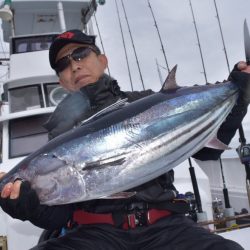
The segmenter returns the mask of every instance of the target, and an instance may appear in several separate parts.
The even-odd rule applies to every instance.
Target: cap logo
[[[70,39],[74,36],[74,33],[70,32],[66,32],[64,33],[63,33],[57,36],[57,39],[61,38]]]

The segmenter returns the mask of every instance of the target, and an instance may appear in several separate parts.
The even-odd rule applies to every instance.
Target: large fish
[[[111,196],[117,193],[127,190],[151,180],[173,168],[192,155],[206,145],[215,146],[222,145],[215,137],[217,130],[234,106],[238,96],[238,86],[230,82],[221,84],[180,88],[175,83],[176,66],[167,79],[161,91],[129,104],[122,101],[107,110],[105,114],[93,118],[85,122],[81,126],[53,139],[46,145],[23,160],[2,179],[0,185],[0,191],[4,184],[17,178],[28,180],[36,191],[42,204],[52,205],[69,203],[101,198]]]

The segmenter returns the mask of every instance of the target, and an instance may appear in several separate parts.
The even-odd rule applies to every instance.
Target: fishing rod
[[[248,198],[249,204],[250,207],[250,144],[247,144],[246,141],[242,125],[239,129],[239,140],[241,144],[237,149],[237,153],[239,154],[239,159],[240,157],[241,163],[245,166],[246,176],[246,186]]]
[[[105,51],[102,38],[99,27],[98,22],[94,11],[94,18],[96,26],[98,33],[98,35],[100,39],[102,49],[104,53],[105,54],[106,54]],[[110,76],[110,70],[108,65],[107,68],[109,76]]]
[[[128,28],[129,33],[133,48],[134,53],[136,60],[137,65],[140,77],[143,89],[144,91],[145,89],[144,83],[141,71],[139,62],[137,54],[135,47],[133,38],[130,27],[127,16],[123,0],[121,0],[123,10],[125,17],[125,18]]]
[[[207,79],[207,77],[205,67],[203,56],[201,46],[198,32],[198,28],[197,27],[195,18],[193,9],[191,0],[189,0],[191,11],[194,25],[197,39],[199,50],[201,58],[203,70],[203,72],[202,72],[204,75],[206,83],[208,82]]]
[[[160,65],[159,66],[157,58],[155,58],[156,62],[157,70],[159,77],[161,85],[163,85],[163,80],[161,72],[159,67]]]
[[[228,57],[223,33],[221,23],[217,6],[216,1],[217,0],[214,0],[214,4],[216,13],[216,17],[218,22],[220,33],[221,38],[226,61],[229,74],[230,74],[230,69]],[[231,208],[228,191],[226,184],[225,178],[224,175],[224,171],[221,156],[219,159],[221,171],[222,176],[223,188],[223,193],[225,205],[225,208]]]
[[[216,12],[216,18],[217,18],[220,31],[221,39],[222,39],[223,49],[225,56],[226,61],[229,74],[230,74],[230,69],[228,57],[226,48],[225,43],[224,37],[223,35],[222,28],[221,24],[218,10],[216,2],[216,0],[214,0],[214,4]]]
[[[241,144],[239,148],[237,150],[240,159],[243,165],[244,164],[245,165],[246,177],[246,187],[249,203],[250,206],[250,160],[249,158],[249,162],[243,160],[244,157],[242,155],[244,151],[240,149],[246,147],[246,141],[242,124],[240,124],[239,131],[239,136],[240,136],[239,140]],[[225,54],[225,58],[227,63],[227,66],[229,74],[231,73],[229,64],[227,52],[225,44],[224,36],[223,35],[222,28],[220,20],[219,13],[216,2],[216,0],[214,0],[214,4],[216,12],[216,15],[218,22],[220,30],[220,33],[223,45],[223,49]],[[245,48],[245,50],[247,45],[248,47],[249,40],[246,41],[246,38],[249,38],[249,34],[246,22],[245,20],[244,27],[244,32]],[[225,207],[226,205],[226,200],[230,198],[224,196],[229,194],[224,194],[224,190],[223,192],[225,201]],[[223,169],[221,164],[221,170],[223,174]],[[246,61],[248,61],[248,58],[246,58]],[[249,154],[250,156],[250,151]]]
[[[157,24],[153,10],[150,3],[150,0],[148,0],[148,5],[152,15],[154,21],[154,25],[157,31],[158,36],[161,46],[161,48],[165,61],[168,72],[169,73],[170,71],[167,58],[166,55],[166,54],[163,44],[160,32]]]
[[[197,207],[198,213],[203,213],[202,205],[199,191],[197,180],[194,167],[193,166],[191,160],[191,158],[188,158],[189,164],[190,165],[189,170],[191,178],[193,188],[194,192],[195,199]]]
[[[194,193],[196,208],[197,206],[197,212],[195,213],[196,215],[196,220],[198,223],[202,222],[207,221],[207,215],[206,211],[203,211],[201,199],[199,189],[195,172],[195,170],[192,164],[191,158],[188,158],[189,164],[189,170],[192,184]],[[207,228],[207,226],[204,226],[204,228]]]
[[[199,217],[201,218],[197,220],[199,221],[203,221],[207,219],[206,212],[203,211],[200,197],[199,190],[196,177],[193,166],[192,165],[191,160],[189,157],[189,162],[190,168],[189,168],[192,184],[194,191],[195,199],[197,207],[198,212],[197,215],[197,219]],[[203,73],[205,78],[206,83],[207,82],[207,78],[206,73],[205,66],[203,58],[199,36],[195,18],[191,0],[189,0],[190,7],[192,15],[195,31],[199,49],[202,65],[203,69]]]
[[[225,205],[225,208],[231,208],[230,202],[229,199],[228,190],[226,186],[225,178],[224,173],[222,161],[220,156],[219,160],[221,169],[222,178],[223,186],[223,193]]]
[[[240,142],[241,144],[237,151],[238,151],[239,156],[242,163],[243,164],[245,165],[246,177],[246,186],[249,203],[249,207],[250,205],[250,144],[247,144],[246,141],[244,134],[243,126],[241,125],[239,128]],[[246,59],[247,64],[250,65],[250,36],[248,26],[245,18],[244,25],[244,43]]]
[[[133,86],[131,74],[128,58],[127,51],[125,43],[124,35],[123,34],[123,30],[122,26],[121,21],[119,10],[117,2],[117,0],[115,0],[117,14],[119,22],[120,29],[122,38],[123,44],[125,55],[127,66],[131,87],[132,92],[133,90]]]

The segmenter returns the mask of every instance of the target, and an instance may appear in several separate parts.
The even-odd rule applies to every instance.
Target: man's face
[[[105,55],[97,55],[95,52],[91,51],[89,55],[82,59],[77,61],[70,59],[69,65],[62,71],[58,73],[59,79],[60,84],[66,89],[72,91],[76,91],[85,86],[96,82],[103,75],[104,71],[107,66],[107,59]],[[56,62],[62,58],[72,53],[76,49],[82,47],[87,47],[84,45],[72,43],[63,47],[58,53],[56,58]]]

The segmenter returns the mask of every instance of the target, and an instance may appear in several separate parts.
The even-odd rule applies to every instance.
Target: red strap
[[[150,209],[147,214],[147,218],[148,224],[153,224],[160,219],[164,217],[166,217],[172,214],[172,212],[168,210],[162,210],[154,209]]]
[[[90,213],[82,210],[78,210],[74,212],[73,217],[73,221],[79,224],[108,224],[115,225],[113,218],[111,213],[105,214]],[[172,214],[171,211],[165,210],[151,209],[147,211],[147,221],[149,225],[154,223],[160,219],[164,217],[166,217]],[[134,228],[136,227],[136,218],[135,214],[128,214],[125,218],[124,220],[123,229]]]
[[[74,212],[73,217],[73,221],[77,222],[79,224],[102,224],[102,223],[114,225],[114,220],[113,222],[112,214],[111,213],[107,214],[103,214],[91,213],[81,210],[78,210]]]

